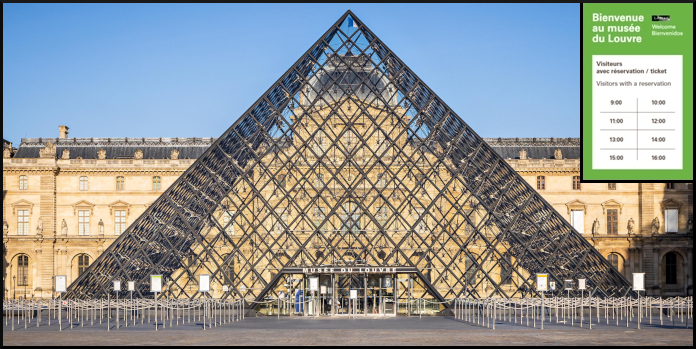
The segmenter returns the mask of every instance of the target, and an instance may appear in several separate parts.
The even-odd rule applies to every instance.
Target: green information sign
[[[590,181],[693,181],[693,4],[583,4],[582,17],[583,64],[582,137],[582,180]]]

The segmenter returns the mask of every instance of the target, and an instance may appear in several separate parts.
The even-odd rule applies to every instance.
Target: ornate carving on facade
[[[104,234],[104,224],[102,219],[101,218],[98,224],[98,234],[101,236],[105,235]]]
[[[3,235],[8,235],[9,229],[9,225],[7,221],[8,220],[3,219]]]
[[[98,159],[102,160],[106,159],[106,152],[104,148],[98,150],[97,155]]]
[[[562,153],[561,149],[556,149],[554,152],[554,158],[557,160],[563,160]]]
[[[178,160],[179,152],[177,149],[173,149],[170,154],[170,159],[173,160]]]
[[[687,233],[688,235],[692,235],[693,225],[693,216],[690,216],[687,223]]]
[[[61,234],[63,235],[67,235],[68,233],[68,226],[65,220],[65,219],[62,220],[61,229]]]
[[[8,148],[4,148],[3,151],[3,158],[10,158],[11,156],[11,150]]]
[[[62,154],[61,159],[62,159],[66,160],[70,158],[70,151],[68,149],[64,149],[62,152]]]
[[[519,159],[522,160],[526,160],[527,158],[527,153],[525,149],[523,149],[519,151]]]
[[[593,223],[592,228],[592,233],[594,236],[599,235],[600,226],[600,222],[598,218],[597,217]]]
[[[46,142],[44,148],[39,151],[40,158],[55,158],[56,154],[56,147],[54,143],[53,143],[49,140],[50,141]]]
[[[653,235],[657,235],[659,233],[660,223],[659,218],[657,217],[655,217],[652,222],[652,233]]]
[[[36,234],[37,235],[42,235],[43,229],[43,222],[41,218],[39,218],[37,223]]]
[[[627,229],[629,235],[632,235],[634,232],[635,227],[635,223],[632,217],[631,217],[628,222]]]
[[[142,150],[138,149],[134,154],[134,158],[135,160],[139,160],[143,159],[143,154]]]

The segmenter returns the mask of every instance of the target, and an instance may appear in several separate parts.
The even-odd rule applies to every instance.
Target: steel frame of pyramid
[[[415,266],[422,293],[441,300],[462,297],[519,297],[526,293],[538,295],[534,290],[535,273],[545,273],[560,286],[563,280],[584,278],[595,296],[624,296],[631,292],[629,283],[528,184],[349,10],[98,258],[68,289],[67,298],[105,297],[115,279],[136,281],[135,297],[149,298],[149,275],[163,274],[172,297],[187,298],[203,297],[197,291],[197,274],[210,274],[214,285],[229,285],[229,291],[217,293],[218,298],[251,297],[257,301],[277,294],[277,286],[291,268],[317,266]]]

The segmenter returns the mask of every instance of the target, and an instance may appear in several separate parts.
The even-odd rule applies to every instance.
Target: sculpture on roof
[[[11,150],[8,148],[4,148],[3,153],[3,158],[10,158],[11,156]]]
[[[70,151],[68,149],[64,149],[62,153],[61,159],[62,158],[63,159],[69,159],[70,157]]]
[[[170,155],[170,159],[173,160],[178,160],[179,152],[177,149],[172,149]]]
[[[138,151],[137,149],[134,155],[134,159],[139,160],[143,159],[143,154],[142,150],[138,149]]]
[[[56,146],[49,139],[49,141],[45,143],[45,147],[39,151],[40,158],[55,158],[56,152]]]
[[[105,149],[101,148],[103,149],[98,150],[97,155],[98,159],[102,160],[106,158],[106,153]]]
[[[556,160],[560,160],[564,157],[562,157],[562,153],[561,149],[556,149],[554,152],[554,157]]]
[[[525,149],[523,149],[519,151],[519,158],[520,160],[524,160],[527,159],[527,153]]]

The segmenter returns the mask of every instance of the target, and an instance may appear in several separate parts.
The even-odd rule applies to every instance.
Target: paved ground
[[[354,319],[340,318],[288,318],[260,317],[223,325],[204,331],[201,322],[183,324],[154,331],[154,323],[133,326],[117,329],[112,321],[110,332],[106,332],[106,323],[70,329],[67,325],[61,333],[54,322],[49,328],[45,319],[37,329],[35,320],[28,329],[24,329],[24,322],[16,326],[14,332],[3,322],[3,346],[10,345],[42,346],[51,345],[306,345],[561,345],[682,345],[693,346],[693,331],[690,320],[688,330],[678,320],[673,328],[671,322],[664,326],[643,324],[641,330],[632,322],[627,329],[625,319],[618,327],[615,320],[609,326],[605,323],[590,330],[586,321],[583,328],[578,327],[577,321],[573,326],[546,322],[544,330],[498,320],[496,324],[496,330],[455,320],[450,317],[411,317]]]

